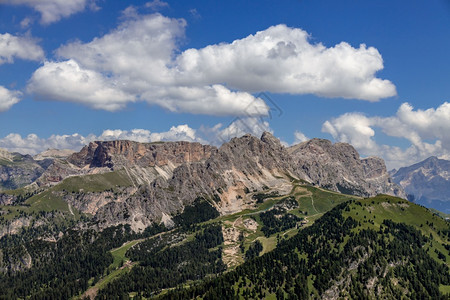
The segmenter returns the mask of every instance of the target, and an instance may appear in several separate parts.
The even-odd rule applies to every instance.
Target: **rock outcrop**
[[[373,157],[360,159],[358,152],[350,144],[344,143],[338,143],[332,144],[330,141],[322,139],[313,139],[288,148],[295,169],[295,173],[300,177],[305,176],[304,179],[313,184],[333,191],[367,197],[382,193],[389,194],[405,198],[403,190],[397,185],[393,183],[386,169],[384,162],[381,158]]]
[[[172,163],[176,165],[187,163],[197,162],[209,158],[212,152],[217,151],[215,147],[198,143],[181,142],[141,143],[124,140],[115,141],[93,142],[86,146],[79,152],[75,153],[68,157],[67,161],[81,168],[87,166],[90,168],[99,168],[106,167],[112,170],[117,168],[138,166],[143,167],[148,167],[163,166]]]

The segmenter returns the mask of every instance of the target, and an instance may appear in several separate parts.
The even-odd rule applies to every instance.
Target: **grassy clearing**
[[[359,199],[358,197],[341,194],[304,185],[294,184],[289,195],[284,195],[272,197],[266,199],[254,209],[247,209],[231,215],[224,216],[211,220],[205,223],[221,222],[226,227],[236,227],[241,231],[246,233],[247,235],[244,241],[244,253],[254,241],[258,240],[262,243],[263,247],[262,255],[275,249],[277,244],[277,240],[293,237],[302,228],[292,228],[283,232],[275,233],[266,238],[261,230],[263,224],[259,218],[259,214],[270,209],[279,202],[289,196],[293,196],[299,204],[299,207],[288,212],[303,218],[308,222],[305,226],[310,226],[327,211],[341,203],[353,199]],[[256,231],[247,230],[244,226],[235,226],[235,221],[241,218],[253,218],[258,224]]]
[[[440,291],[444,294],[450,294],[450,285],[440,285],[439,288]]]
[[[101,279],[93,286],[88,289],[84,294],[84,296],[89,295],[96,295],[98,291],[104,288],[111,282],[119,278],[126,273],[130,271],[133,266],[125,255],[128,250],[135,245],[144,240],[140,239],[141,240],[136,240],[130,241],[118,248],[114,249],[110,251],[113,257],[113,262],[105,271],[105,276]],[[90,283],[91,285],[93,280],[92,278]],[[76,299],[80,299],[83,297],[79,297]]]
[[[128,260],[130,259],[125,256],[125,254],[128,250],[129,249],[138,243],[142,241],[143,240],[135,240],[124,244],[124,245],[116,249],[110,251],[112,255],[114,260],[112,264],[109,267],[109,269],[115,269],[119,267],[122,263],[123,262]]]

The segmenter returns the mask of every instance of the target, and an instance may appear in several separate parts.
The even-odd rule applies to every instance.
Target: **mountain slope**
[[[395,299],[404,297],[408,299],[449,299],[443,293],[450,285],[449,257],[450,237],[450,224],[425,209],[401,199],[381,195],[374,198],[352,201],[339,205],[319,219],[311,226],[302,230],[294,237],[281,243],[274,251],[249,261],[232,271],[217,278],[183,289],[178,289],[161,296],[162,299],[190,299],[198,297],[205,299],[240,299],[270,298],[283,299],[336,299],[340,298],[363,299]]]
[[[437,209],[446,213],[450,213],[450,161],[436,158],[438,157],[431,157],[416,164],[406,167],[401,168],[392,175],[393,180],[398,184],[402,186],[407,194],[410,195],[410,199],[417,203],[428,207]]]
[[[225,299],[241,285],[240,296],[254,298],[261,292],[268,296],[276,296],[277,288],[272,288],[264,282],[274,282],[283,289],[293,287],[291,292],[318,298],[336,294],[336,288],[344,293],[355,293],[364,286],[365,282],[351,266],[365,263],[366,253],[372,254],[375,250],[384,249],[386,245],[376,246],[382,239],[375,239],[380,227],[390,227],[389,231],[383,230],[383,234],[394,236],[386,240],[403,245],[403,240],[417,239],[417,235],[409,229],[396,232],[396,226],[387,225],[383,220],[395,218],[418,229],[429,239],[423,248],[428,250],[429,257],[415,256],[417,248],[414,243],[410,253],[379,253],[372,258],[385,257],[379,265],[398,270],[396,263],[399,257],[407,256],[418,260],[411,261],[413,269],[417,267],[436,270],[437,274],[446,274],[447,270],[435,262],[449,261],[448,223],[421,207],[397,198],[382,196],[370,199],[363,199],[317,188],[294,181],[293,187],[287,195],[281,195],[270,189],[263,192],[251,192],[248,196],[256,201],[254,208],[222,216],[209,204],[201,201],[185,207],[182,214],[174,217],[174,228],[170,230],[161,225],[149,226],[141,233],[134,233],[128,225],[107,228],[100,232],[86,228],[86,220],[69,231],[62,226],[55,228],[64,231],[59,236],[53,228],[46,228],[47,238],[36,238],[36,227],[0,239],[3,259],[0,268],[13,268],[11,273],[0,275],[0,291],[12,297],[31,295],[36,298],[68,298],[86,291],[93,296],[97,290],[99,299],[109,299],[121,295],[125,297],[141,295],[148,297],[157,295],[161,290],[173,288],[179,284],[200,287],[187,293],[206,293],[198,279],[222,272],[227,266],[238,279],[243,274],[248,274],[245,281],[241,280],[229,290],[223,289],[224,281],[214,282],[212,290]],[[387,280],[374,283],[380,295],[395,296],[396,282],[412,291],[420,290],[409,286],[410,281],[392,271],[389,275],[393,286],[387,284]],[[78,184],[86,185],[88,176],[66,178],[63,188],[70,192],[77,189]],[[430,279],[443,289],[447,284],[444,277],[436,276]],[[430,289],[427,295],[437,296],[436,286],[429,286],[429,280],[421,284]],[[279,256],[276,263],[267,265],[258,260],[268,256],[271,260]],[[285,247],[291,240],[295,241],[295,251],[285,252]],[[327,274],[338,274],[332,278],[341,278],[336,284],[327,280]],[[269,280],[264,273],[259,274],[257,267],[272,271]],[[362,287],[353,286],[352,279],[348,274],[354,274],[354,282],[362,282]],[[184,299],[189,298],[183,292],[177,296],[172,294],[167,296]],[[100,182],[113,184],[116,177],[108,178]],[[253,262],[252,257],[258,256],[260,246],[264,255]],[[122,259],[116,257],[123,242]],[[245,260],[249,261],[234,271],[235,266],[240,264]],[[299,260],[300,266],[293,260],[305,258],[305,264]],[[331,214],[325,212],[338,206]],[[419,265],[418,261],[424,261],[428,265]],[[374,289],[369,289],[370,295],[374,295]],[[367,235],[368,229],[376,232]],[[319,274],[321,268],[328,271]],[[350,294],[360,298],[362,294]],[[281,274],[288,277],[277,278]],[[58,282],[51,281],[57,277]]]

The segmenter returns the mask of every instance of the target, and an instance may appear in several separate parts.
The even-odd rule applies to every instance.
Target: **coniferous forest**
[[[255,299],[259,298],[294,299],[347,298],[354,299],[397,298],[420,299],[449,299],[442,287],[450,286],[450,275],[447,258],[450,251],[450,225],[442,219],[417,206],[410,207],[404,200],[386,196],[380,196],[370,199],[345,201],[324,214],[309,226],[303,227],[308,217],[294,198],[279,198],[270,209],[264,209],[257,214],[251,213],[247,220],[259,224],[260,238],[250,239],[259,231],[240,232],[238,240],[238,255],[243,259],[242,263],[232,266],[225,264],[226,231],[232,230],[240,217],[223,217],[204,199],[200,198],[175,218],[175,227],[167,228],[162,224],[153,224],[140,233],[134,232],[129,225],[121,225],[100,230],[77,227],[69,224],[65,233],[56,241],[32,238],[34,233],[25,230],[18,234],[5,236],[1,239],[3,272],[0,276],[0,299],[80,299],[88,297],[88,292],[95,288],[96,299],[192,299]],[[400,217],[414,225],[394,221],[382,213],[388,207],[396,207]],[[427,213],[425,222],[411,219],[409,208]],[[269,240],[277,244],[272,250],[267,250]],[[26,261],[32,261],[31,267]]]

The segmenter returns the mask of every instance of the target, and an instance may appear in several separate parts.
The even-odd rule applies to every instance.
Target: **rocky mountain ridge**
[[[270,190],[286,195],[292,188],[292,180],[299,180],[331,190],[366,197],[382,193],[405,197],[403,190],[391,181],[383,160],[378,158],[370,158],[360,159],[359,155],[351,145],[340,143],[333,144],[328,140],[315,139],[290,147],[285,147],[271,134],[266,132],[259,138],[249,135],[233,139],[219,147],[186,142],[146,143],[123,141],[93,142],[65,159],[54,159],[52,163],[34,183],[41,188],[47,187],[54,197],[60,198],[79,211],[93,215],[100,227],[122,224],[131,224],[134,230],[140,230],[155,222],[164,222],[167,226],[172,223],[171,217],[183,211],[185,207],[199,198],[206,200],[222,214],[234,213],[255,206],[252,194]],[[102,188],[88,189],[98,178],[110,178],[102,184]]]
[[[292,157],[297,174],[301,174],[302,170],[306,176],[305,180],[315,185],[331,190],[343,193],[353,194],[365,197],[373,196],[377,194],[387,194],[394,195],[405,198],[405,194],[400,187],[393,183],[388,173],[383,159],[376,157],[360,158],[358,153],[351,144],[343,143],[336,143],[334,144],[327,140],[321,139],[313,139],[288,148],[288,151]]]

